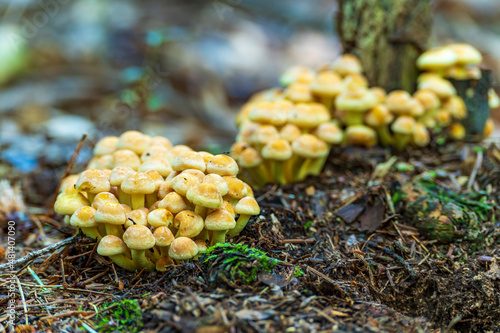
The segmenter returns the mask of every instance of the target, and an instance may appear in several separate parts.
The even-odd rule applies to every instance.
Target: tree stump
[[[432,26],[432,18],[430,0],[339,0],[339,8],[336,17],[337,30],[345,53],[352,53],[359,57],[371,86],[380,86],[388,91],[403,89],[411,92],[415,91],[418,72],[415,62],[418,57],[427,48]]]

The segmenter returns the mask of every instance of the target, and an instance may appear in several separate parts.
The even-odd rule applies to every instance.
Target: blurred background
[[[189,1],[181,0],[156,1],[108,0],[0,0],[0,176],[22,181],[24,189],[35,188],[29,200],[40,203],[53,193],[59,177],[83,133],[89,134],[80,155],[79,168],[90,158],[92,145],[102,136],[119,134],[125,130],[136,129],[151,135],[165,135],[175,144],[181,143],[209,151],[226,151],[232,142],[236,131],[232,120],[239,107],[253,93],[277,85],[280,73],[291,65],[301,64],[316,68],[335,59],[341,51],[332,20],[337,6],[335,0],[285,1],[242,0]],[[486,66],[494,71],[497,93],[500,68],[500,2],[496,0],[437,0],[433,2],[434,19],[433,44],[459,41],[473,44],[483,52]]]

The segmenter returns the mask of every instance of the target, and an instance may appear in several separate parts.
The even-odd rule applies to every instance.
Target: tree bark
[[[359,57],[364,68],[366,76],[372,86],[380,86],[388,91],[403,89],[413,93],[415,89],[418,72],[415,62],[419,55],[427,48],[432,26],[431,6],[429,0],[338,0],[339,9],[336,18],[337,30],[345,53],[352,53]]]

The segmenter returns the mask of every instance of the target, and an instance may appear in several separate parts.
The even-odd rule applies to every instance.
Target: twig
[[[29,325],[28,317],[28,313],[26,305],[26,302],[24,294],[19,278],[15,275],[13,276],[17,279],[17,283],[21,297],[24,309],[25,321],[26,325]]]
[[[284,239],[279,242],[284,243],[299,244],[306,243],[314,243],[316,240],[313,238],[309,238],[307,239]]]
[[[46,216],[49,218],[53,216],[54,212],[53,208],[57,198],[57,193],[59,193],[62,183],[63,179],[67,177],[71,172],[76,164],[79,155],[82,148],[84,142],[87,136],[87,134],[83,134],[83,135],[78,144],[74,152],[67,165],[66,166],[65,170],[59,182],[53,199],[50,205]]]
[[[472,191],[472,187],[475,181],[476,176],[478,171],[482,164],[483,158],[483,154],[482,150],[480,150],[477,152],[477,156],[475,164],[470,176],[469,179],[467,187],[467,192],[471,192]]]
[[[12,262],[10,262],[0,265],[0,271],[15,266],[24,264],[29,261],[35,258],[51,252],[64,246],[71,244],[80,239],[80,235],[78,234],[55,244],[49,246],[40,250],[35,251],[28,254],[27,255]]]
[[[332,284],[336,285],[336,283],[335,281],[324,274],[315,269],[311,267],[306,265],[306,268],[310,271],[316,274]]]

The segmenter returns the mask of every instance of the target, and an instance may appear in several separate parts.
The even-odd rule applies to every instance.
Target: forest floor
[[[379,149],[339,148],[332,152],[322,174],[297,184],[281,186],[271,184],[255,192],[262,211],[235,240],[238,246],[221,246],[197,261],[167,268],[166,272],[134,273],[117,268],[96,253],[96,243],[91,239],[79,237],[72,243],[14,268],[24,299],[17,297],[15,308],[16,332],[50,331],[55,332],[134,331],[157,332],[492,332],[500,332],[500,231],[498,219],[498,207],[500,176],[500,151],[494,147],[452,144],[421,151],[400,154],[390,161],[390,151]],[[47,208],[16,223],[16,258],[70,236],[72,232],[56,217],[47,217]],[[6,308],[11,273],[3,270],[0,288],[2,308]],[[0,316],[0,323],[8,330],[8,316],[6,312]],[[7,233],[5,229],[0,242],[6,247]]]

